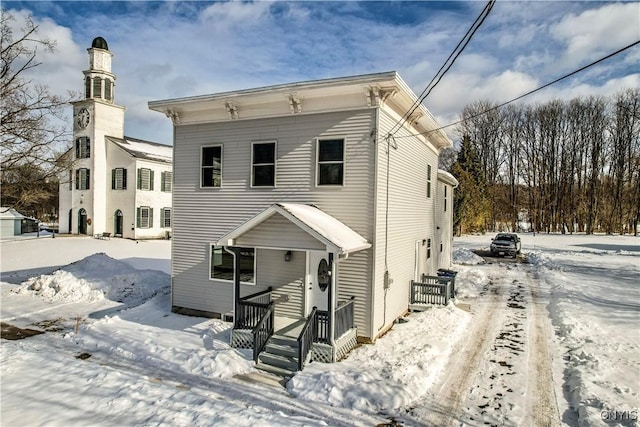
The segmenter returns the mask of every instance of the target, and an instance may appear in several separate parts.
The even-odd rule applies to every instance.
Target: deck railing
[[[318,316],[318,312],[317,307],[314,307],[308,318],[297,339],[298,345],[298,369],[302,370],[313,343],[317,340],[318,324],[317,320]]]
[[[269,339],[274,334],[274,303],[270,302],[267,306],[266,310],[253,329],[253,358],[256,363],[258,360],[258,356],[264,349]]]
[[[439,277],[423,276],[422,282],[411,281],[411,289],[410,300],[411,304],[438,304],[447,305],[452,297],[452,278]]]
[[[335,320],[334,339],[341,337],[344,333],[353,328],[355,323],[354,318],[354,303],[355,297],[352,296],[350,299],[338,307],[335,312]]]
[[[330,318],[329,311],[318,310],[316,324],[317,322],[317,336],[315,341],[323,343],[330,344]]]
[[[268,289],[239,299],[237,309],[238,313],[236,313],[234,321],[234,329],[253,329],[263,316],[271,302],[271,297],[272,287],[268,288]]]

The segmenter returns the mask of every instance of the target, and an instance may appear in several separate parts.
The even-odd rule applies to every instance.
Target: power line
[[[406,138],[421,135],[426,135],[464,122],[464,121],[472,119],[483,115],[500,108],[532,94],[585,70],[618,54],[639,44],[640,44],[640,40],[628,45],[593,62],[567,74],[548,83],[510,100],[488,109],[468,117],[437,128],[429,131],[420,133],[403,136],[397,136],[396,139]]]
[[[483,23],[493,7],[495,0],[490,0],[470,27],[429,83],[416,100],[412,104],[407,113],[404,114],[401,119],[396,122],[390,131],[390,135],[398,132],[402,126],[409,118],[437,85],[445,74],[446,74],[469,43],[476,32]]]

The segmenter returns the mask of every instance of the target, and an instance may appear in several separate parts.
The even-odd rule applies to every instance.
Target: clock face
[[[84,129],[89,124],[90,120],[90,115],[89,111],[85,108],[81,108],[78,112],[76,119],[76,122],[79,128]]]

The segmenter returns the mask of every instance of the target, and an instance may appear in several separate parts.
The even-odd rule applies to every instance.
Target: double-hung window
[[[90,137],[78,137],[75,142],[75,150],[76,158],[79,159],[86,158],[90,158]]]
[[[429,237],[427,240],[427,259],[430,259],[431,257],[431,240]]]
[[[161,191],[164,192],[171,192],[172,190],[172,172],[166,171],[161,173]]]
[[[447,209],[447,196],[448,198],[447,191],[447,187],[445,184],[444,189],[444,210],[446,213]]]
[[[127,169],[123,168],[116,168],[112,170],[112,190],[127,190]]]
[[[432,167],[431,165],[427,165],[427,198],[429,198],[431,197],[432,171]]]
[[[234,281],[234,255],[226,251],[223,247],[211,245],[210,270],[210,279],[229,281]],[[240,253],[240,282],[246,284],[255,284],[255,248],[241,248]]]
[[[75,186],[76,190],[90,190],[90,170],[86,168],[76,169],[76,184]]]
[[[222,146],[210,146],[208,147],[202,147],[201,156],[201,187],[221,187],[222,156]]]
[[[252,145],[252,187],[275,187],[276,159],[276,142],[254,142]]]
[[[154,171],[150,169],[143,168],[138,169],[137,185],[137,189],[144,190],[154,190]]]
[[[344,161],[345,139],[319,139],[317,142],[317,186],[326,185],[340,186],[344,185]]]
[[[162,208],[160,212],[161,212],[160,225],[163,228],[170,228],[171,226],[171,208]]]
[[[153,209],[150,207],[145,206],[137,208],[137,228],[153,228]]]

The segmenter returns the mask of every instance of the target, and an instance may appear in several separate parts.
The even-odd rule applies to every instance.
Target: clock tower
[[[89,69],[84,71],[84,99],[73,102],[73,168],[70,173],[71,202],[69,231],[74,234],[98,234],[106,230],[106,199],[111,171],[107,170],[107,156],[105,142],[105,136],[124,138],[124,116],[125,108],[114,104],[115,84],[116,76],[110,71],[113,54],[109,51],[106,39],[97,36],[88,50],[89,58]]]

